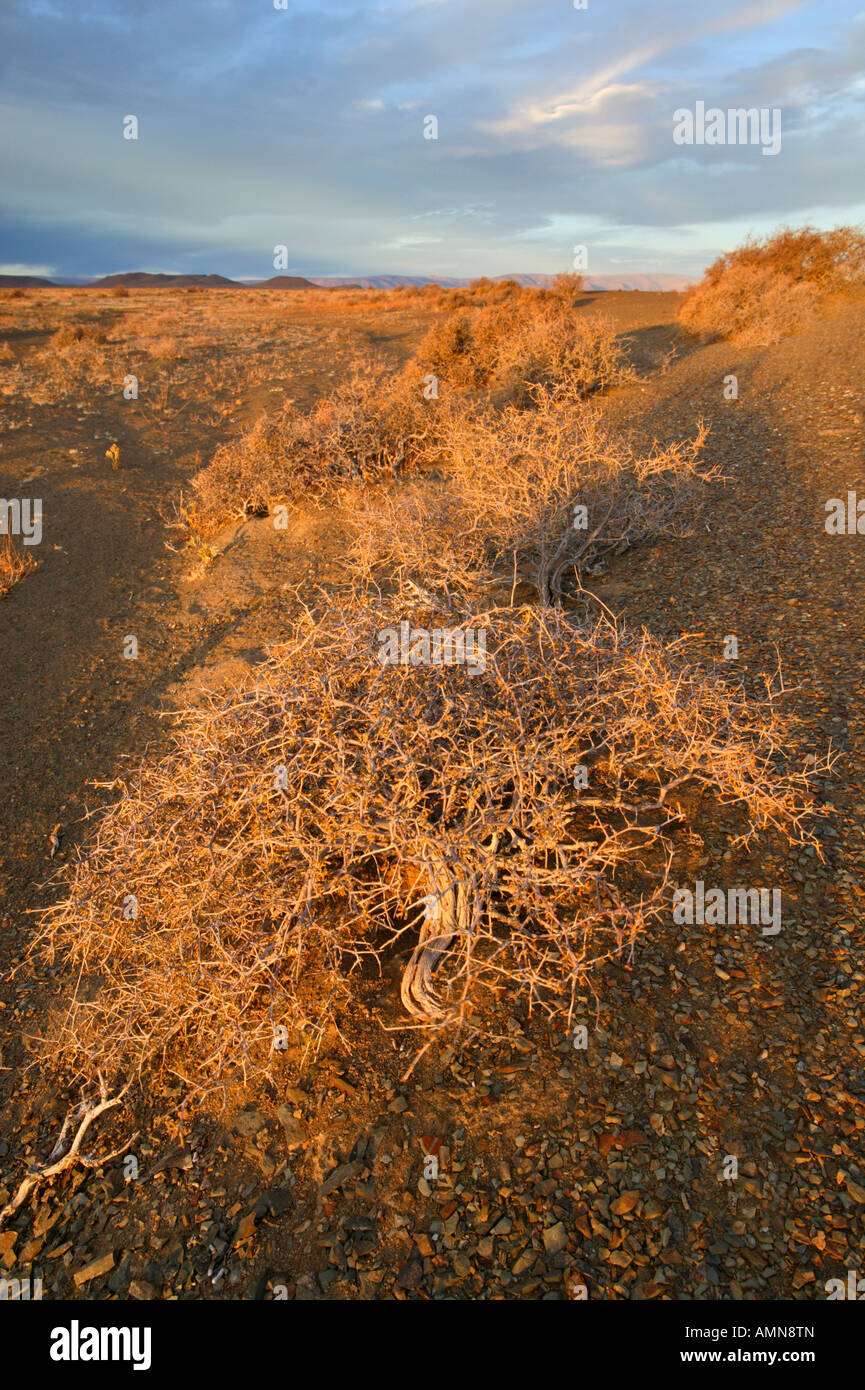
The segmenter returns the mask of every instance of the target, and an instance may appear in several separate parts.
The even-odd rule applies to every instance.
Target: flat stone
[[[157,1292],[153,1285],[144,1280],[131,1280],[128,1289],[130,1297],[136,1300],[143,1301],[151,1301],[157,1297]]]
[[[114,1268],[114,1258],[113,1251],[94,1260],[89,1264],[74,1273],[74,1282],[78,1288],[108,1272]]]
[[[567,1244],[567,1232],[563,1223],[559,1222],[554,1225],[545,1229],[542,1236],[545,1250],[548,1255],[554,1255],[564,1250]]]
[[[245,1137],[252,1138],[266,1126],[267,1118],[263,1113],[257,1110],[244,1110],[234,1120],[234,1128]]]
[[[309,1139],[309,1131],[303,1120],[296,1118],[287,1106],[279,1106],[276,1111],[277,1117],[284,1132],[288,1148],[300,1147]]]
[[[416,1287],[423,1279],[423,1266],[419,1257],[415,1256],[407,1260],[400,1268],[397,1277],[397,1285],[402,1289],[408,1289]]]
[[[342,1164],[332,1171],[321,1185],[320,1190],[321,1195],[326,1195],[335,1190],[360,1172],[362,1166],[360,1162]]]

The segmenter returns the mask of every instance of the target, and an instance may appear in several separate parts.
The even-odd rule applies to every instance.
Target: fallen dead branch
[[[99,1076],[99,1101],[83,1099],[76,1109],[65,1117],[60,1134],[45,1166],[29,1174],[20,1184],[13,1198],[0,1212],[0,1228],[22,1205],[33,1190],[43,1182],[59,1175],[79,1163],[88,1168],[101,1167],[127,1150],[137,1136],[137,1132],[111,1153],[98,1157],[82,1154],[80,1150],[86,1133],[92,1123],[103,1114],[121,1103],[129,1089],[128,1083],[116,1096],[109,1096],[105,1080]],[[67,1136],[74,1126],[74,1133],[70,1141]]]

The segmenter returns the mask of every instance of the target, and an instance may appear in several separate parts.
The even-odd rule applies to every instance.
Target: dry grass
[[[15,361],[0,361],[0,390],[9,402],[23,406],[74,402],[81,412],[100,413],[109,397],[119,398],[127,374],[139,379],[140,408],[166,419],[182,408],[196,425],[224,429],[242,399],[251,392],[289,393],[299,352],[316,351],[327,365],[340,364],[347,353],[366,349],[372,315],[387,334],[391,321],[399,327],[407,312],[397,296],[381,294],[374,303],[359,292],[344,297],[322,290],[283,294],[256,290],[196,292],[118,288],[98,291],[34,290],[12,305],[13,292],[0,292],[0,337],[14,333]],[[420,308],[433,312],[432,298]]]
[[[293,1045],[333,1036],[344,1024],[361,980],[401,952],[403,1017],[425,1040],[446,1030],[489,1031],[491,1004],[502,994],[565,1017],[593,965],[627,951],[668,907],[667,883],[676,847],[693,840],[702,803],[728,806],[745,843],[762,830],[807,840],[808,775],[779,765],[784,738],[773,685],[762,704],[688,662],[681,649],[606,624],[579,628],[558,609],[519,608],[464,615],[463,622],[486,635],[486,670],[471,676],[465,666],[380,665],[376,634],[403,619],[429,629],[442,624],[438,610],[353,604],[322,618],[305,613],[290,641],[246,684],[187,714],[168,757],[142,767],[107,814],[70,878],[67,898],[45,915],[35,950],[68,965],[73,993],[47,1054],[71,1074],[129,1080],[164,1068],[194,1093],[280,1072],[277,1029],[286,1027]],[[588,767],[588,788],[574,787],[578,766]]]
[[[830,296],[849,293],[865,286],[865,233],[856,227],[841,227],[825,233],[808,227],[797,230],[786,228],[762,241],[751,239],[732,252],[719,258],[708,270],[700,284],[688,291],[679,312],[680,321],[694,333],[755,345],[768,345],[807,326]]]

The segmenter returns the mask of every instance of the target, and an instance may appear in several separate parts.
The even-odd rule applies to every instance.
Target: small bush
[[[72,322],[65,322],[52,334],[49,340],[49,347],[62,350],[76,345],[85,339],[85,327],[82,323]]]
[[[37,567],[37,563],[28,549],[20,550],[13,541],[9,533],[0,536],[0,598],[4,597],[18,581]]]
[[[428,485],[426,495],[377,496],[354,505],[358,534],[356,554],[361,571],[368,575],[378,567],[394,568],[420,588],[447,597],[458,592],[474,602],[493,573],[506,583],[519,576],[532,583],[544,603],[561,596],[567,571],[588,572],[606,558],[648,540],[689,534],[700,513],[705,485],[718,471],[700,459],[706,433],[701,427],[694,438],[638,455],[622,439],[611,436],[585,408],[559,393],[537,391],[534,410],[482,406],[440,417],[443,482]]]
[[[266,512],[275,501],[296,499],[306,493],[319,496],[348,482],[389,480],[415,466],[431,439],[431,415],[435,404],[424,399],[421,373],[412,369],[395,376],[380,366],[358,366],[348,380],[304,415],[287,406],[277,415],[264,417],[241,439],[219,446],[210,464],[192,479],[198,528],[215,527],[234,517]]]
[[[489,372],[488,362],[481,361],[476,345],[472,318],[466,313],[451,313],[433,326],[421,344],[418,357],[437,377],[459,390],[478,389],[487,383]]]
[[[599,316],[582,316],[572,311],[573,288],[563,285],[562,290],[528,298],[508,296],[471,312],[454,314],[432,328],[420,346],[418,360],[455,390],[474,391],[485,389],[495,393],[499,402],[529,403],[532,385],[562,386],[583,397],[629,380],[625,345],[609,320]]]
[[[575,272],[565,272],[556,276],[548,293],[568,304],[572,305],[577,298],[585,292],[585,276]]]
[[[146,347],[149,356],[159,362],[166,363],[176,361],[183,357],[183,350],[177,338],[171,335],[164,335],[157,338]]]
[[[62,324],[52,335],[47,345],[49,349],[64,351],[68,349],[76,349],[80,344],[87,348],[103,344],[106,340],[106,331],[100,325],[92,323],[69,321]]]

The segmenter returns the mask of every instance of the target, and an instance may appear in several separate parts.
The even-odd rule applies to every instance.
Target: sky
[[[588,0],[580,10],[569,0],[91,0],[0,0],[0,273],[79,278],[130,270],[219,274],[256,280],[273,274],[465,276],[566,271],[583,245],[589,274],[696,273],[749,234],[762,235],[783,224],[865,222],[865,4],[858,0]],[[707,107],[780,110],[781,148],[770,156],[757,144],[676,144],[674,112]],[[127,116],[137,117],[138,139],[123,138]],[[277,246],[287,247],[286,263],[273,266]]]

